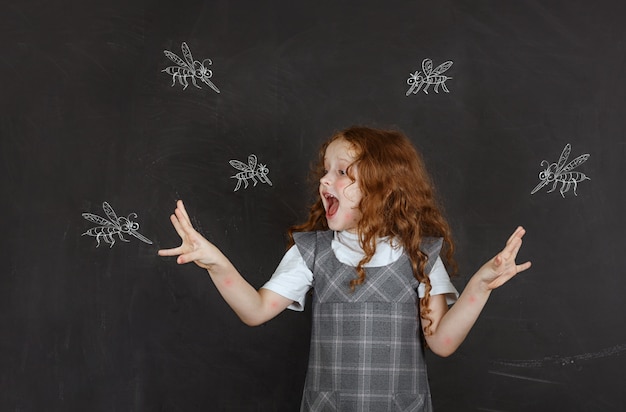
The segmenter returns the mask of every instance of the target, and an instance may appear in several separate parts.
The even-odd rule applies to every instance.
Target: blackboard
[[[287,227],[304,219],[312,194],[305,178],[320,143],[334,131],[356,124],[404,130],[424,155],[455,233],[460,274],[454,281],[460,290],[474,271],[497,251],[518,223],[528,228],[521,259],[533,260],[533,269],[496,291],[463,346],[450,358],[427,357],[436,411],[623,411],[626,356],[624,242],[626,99],[626,7],[619,1],[518,2],[514,1],[227,1],[148,2],[133,1],[6,1],[0,3],[1,144],[2,218],[0,296],[0,411],[295,411],[298,407],[306,368],[310,314],[287,311],[261,328],[244,327],[221,299],[205,272],[193,265],[179,266],[155,252],[180,242],[168,219],[176,199],[184,199],[196,227],[223,250],[256,288],[267,280],[285,251]],[[106,207],[135,222],[149,243],[131,235],[99,237],[84,213],[108,218]],[[183,42],[218,91],[186,71],[174,76],[166,50],[184,59]],[[267,181],[236,178],[231,159],[247,163],[250,155],[267,167]],[[561,155],[569,162],[587,154],[572,171],[562,170],[556,180],[531,194],[545,168],[557,169]],[[444,73],[433,72],[447,61],[453,62]]]

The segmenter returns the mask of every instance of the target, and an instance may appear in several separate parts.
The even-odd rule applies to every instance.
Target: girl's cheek
[[[360,214],[352,211],[348,211],[350,212],[346,212],[344,216],[345,220],[351,222],[358,222],[360,218]]]

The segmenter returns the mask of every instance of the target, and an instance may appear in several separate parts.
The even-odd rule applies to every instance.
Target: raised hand
[[[184,264],[192,262],[205,269],[210,270],[213,266],[221,264],[227,264],[228,260],[219,249],[207,240],[198,232],[193,227],[184,206],[182,200],[178,200],[174,214],[171,215],[170,219],[176,231],[181,238],[182,242],[179,247],[168,249],[162,249],[157,252],[161,256],[178,256],[177,261],[178,264]]]
[[[524,228],[519,226],[507,241],[503,250],[499,252],[496,256],[482,266],[475,275],[481,280],[488,290],[492,290],[501,286],[517,274],[526,270],[531,267],[531,262],[529,261],[522,264],[516,264],[516,257],[522,245],[522,238],[526,232]]]

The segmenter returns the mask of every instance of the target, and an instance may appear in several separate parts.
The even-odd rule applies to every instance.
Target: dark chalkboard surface
[[[518,223],[528,228],[521,260],[531,259],[534,267],[496,292],[463,346],[449,359],[427,358],[436,411],[625,411],[624,372],[626,365],[626,288],[624,242],[626,99],[626,8],[621,1],[520,2],[516,1],[190,1],[183,2],[7,0],[0,4],[1,53],[0,172],[3,193],[0,250],[0,411],[294,411],[298,408],[308,353],[309,313],[285,312],[264,327],[246,328],[226,306],[203,270],[156,256],[159,248],[176,246],[180,242],[168,219],[176,199],[183,198],[197,228],[220,247],[255,287],[263,285],[284,253],[286,228],[305,217],[311,194],[305,178],[320,142],[334,131],[354,124],[403,129],[423,152],[455,232],[461,275],[454,281],[461,290],[476,268],[491,257]],[[184,42],[193,57],[193,73],[165,54],[171,52],[185,64]],[[251,155],[267,169],[245,170]],[[530,194],[543,179],[554,180]]]

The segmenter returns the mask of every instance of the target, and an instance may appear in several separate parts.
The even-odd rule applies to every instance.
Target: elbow
[[[241,321],[246,325],[250,327],[256,327],[261,325],[265,323],[266,322],[260,321],[262,320],[256,319],[240,318]]]
[[[443,339],[433,339],[427,340],[428,346],[433,353],[442,358],[446,358],[454,354],[460,345],[455,342],[449,338],[445,338]]]
[[[246,325],[250,327],[255,327],[263,325],[269,320],[261,316],[242,316],[240,315],[239,317],[242,322]]]
[[[456,350],[456,348],[444,348],[446,349],[440,348],[434,348],[430,347],[431,351],[438,356],[444,358],[446,358],[452,355]]]

